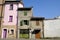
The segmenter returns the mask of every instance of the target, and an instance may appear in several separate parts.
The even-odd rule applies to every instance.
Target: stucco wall
[[[18,6],[18,8],[23,8],[23,4],[19,3]]]
[[[22,11],[18,11],[18,16],[21,17],[32,17],[32,11],[30,10],[31,11],[27,11],[27,16],[24,16],[24,10]],[[19,16],[19,14],[20,14],[20,15]]]
[[[5,8],[4,15],[4,23],[2,24],[7,25],[16,25],[17,17],[17,4],[13,4],[13,10],[10,10],[10,4],[5,4]],[[13,16],[13,22],[9,22],[9,16],[13,15],[11,16]]]
[[[42,39],[43,35],[43,20],[40,20],[39,23],[38,27],[36,24],[36,21],[32,21],[30,22],[31,24],[30,28],[34,30],[35,29],[40,29],[40,35]],[[32,39],[34,36],[33,35],[35,34],[32,34]]]
[[[60,37],[60,19],[54,19],[52,20],[44,20],[44,37]]]
[[[24,14],[24,10],[22,11],[18,11],[18,28],[23,29],[28,29],[30,26],[30,19],[32,16],[32,11],[31,10],[27,11],[27,15],[25,17]],[[24,25],[23,23],[23,26],[20,26],[20,21],[22,21],[23,20],[28,20],[29,21],[29,25]]]
[[[2,3],[6,0],[2,1],[4,0],[0,0],[0,4],[4,4]]]
[[[43,25],[41,24],[43,24],[42,21],[39,21],[39,25],[37,27],[36,22],[37,21],[31,21],[31,28],[36,29],[41,29]]]
[[[13,26],[10,25],[6,25],[8,26],[2,26],[2,32],[1,36],[3,39],[3,29],[7,29],[7,37],[5,38],[16,38],[16,25],[11,25]],[[10,31],[11,33],[11,29],[12,29],[14,30],[14,34],[11,35]],[[8,31],[9,31],[9,32],[8,33]]]

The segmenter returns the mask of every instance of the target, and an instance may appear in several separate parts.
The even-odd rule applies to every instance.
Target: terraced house
[[[45,25],[43,24],[44,17],[33,17],[33,7],[24,7],[24,4],[23,3],[22,0],[4,0],[4,2],[3,3],[1,3],[1,5],[2,6],[0,10],[1,11],[0,14],[2,15],[0,17],[1,20],[0,20],[0,27],[1,27],[1,30],[0,33],[1,33],[1,35],[0,34],[1,38],[34,38],[34,39],[37,38],[37,39],[43,38],[44,35],[43,34],[44,31],[43,31],[43,25]],[[2,1],[1,2],[2,2]]]
[[[18,8],[18,37],[21,38],[29,38],[30,35],[29,34],[30,29],[29,29],[31,25],[30,24],[30,20],[32,16],[32,8]]]
[[[34,17],[33,14],[33,7],[24,7],[24,5],[22,1],[23,0],[0,0],[0,38],[20,38],[20,39],[22,38],[26,39],[24,38],[32,39],[30,38],[34,39],[47,38],[54,38],[58,37],[59,39],[60,35],[59,36],[60,33],[60,16],[56,17],[52,19],[46,19],[43,17]],[[53,33],[52,34],[52,32],[53,32]]]
[[[37,39],[43,38],[43,29],[42,31],[43,27],[43,23],[44,17],[33,17],[32,12],[32,7],[28,7],[30,8],[18,8],[18,38],[39,38]]]

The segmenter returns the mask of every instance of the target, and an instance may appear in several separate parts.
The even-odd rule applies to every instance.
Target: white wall
[[[44,37],[60,37],[60,19],[55,19],[53,20],[44,20]]]

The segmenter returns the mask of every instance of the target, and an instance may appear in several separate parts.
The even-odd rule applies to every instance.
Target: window
[[[24,24],[27,25],[29,25],[29,21],[28,20],[24,20]]]
[[[36,25],[39,26],[39,21],[40,20],[36,21]]]
[[[24,25],[23,24],[23,21],[20,21],[20,26]]]
[[[29,33],[29,29],[20,29],[20,33],[23,34],[28,34]]]
[[[11,30],[11,34],[14,34],[14,30]]]
[[[27,12],[25,10],[24,12],[24,16],[27,16]]]
[[[10,4],[10,10],[13,10],[13,4]]]
[[[27,20],[23,20],[21,21],[20,22],[20,26],[23,26],[23,23],[25,25],[29,25],[29,21]]]
[[[29,38],[29,29],[20,29],[19,36],[21,38]]]
[[[12,22],[13,18],[13,16],[9,16],[9,22]]]

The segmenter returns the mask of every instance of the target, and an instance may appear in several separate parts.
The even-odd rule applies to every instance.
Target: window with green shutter
[[[28,20],[24,20],[24,24],[27,25],[29,25],[29,21]]]
[[[20,26],[23,26],[23,21],[20,21]]]
[[[25,25],[29,25],[29,21],[27,20],[23,20],[21,21],[20,22],[20,26],[23,26],[23,23]]]
[[[27,16],[27,11],[24,11],[24,16]]]

